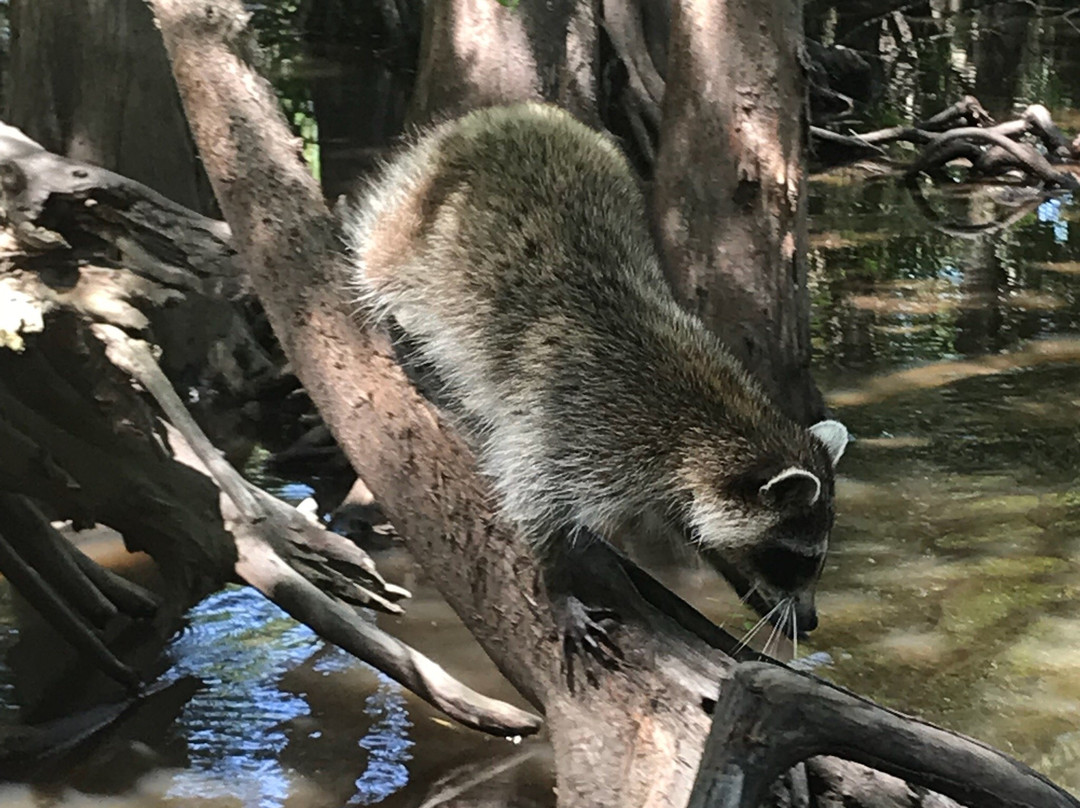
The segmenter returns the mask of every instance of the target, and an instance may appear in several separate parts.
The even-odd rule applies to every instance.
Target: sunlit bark
[[[669,277],[684,305],[701,317],[768,387],[779,407],[805,424],[822,415],[822,400],[809,373],[809,304],[807,286],[804,158],[806,130],[801,5],[784,0],[751,3],[740,0],[685,0],[673,4],[671,41],[663,119],[655,180],[655,223]]]

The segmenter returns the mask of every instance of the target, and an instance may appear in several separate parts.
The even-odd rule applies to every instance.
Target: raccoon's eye
[[[824,560],[824,554],[805,555],[782,547],[769,547],[756,551],[753,555],[754,561],[762,577],[770,584],[780,590],[791,592],[799,590],[816,580]]]

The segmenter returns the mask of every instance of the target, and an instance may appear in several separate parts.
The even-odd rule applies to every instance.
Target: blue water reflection
[[[412,724],[406,709],[406,703],[397,684],[380,673],[380,681],[378,689],[368,697],[365,706],[365,713],[373,718],[374,722],[369,731],[358,743],[369,752],[368,768],[356,782],[356,793],[347,805],[370,805],[381,801],[407,784],[409,776],[406,764],[411,758],[410,750],[414,744],[409,735]]]
[[[173,664],[168,677],[195,675],[206,683],[185,708],[174,731],[186,741],[189,759],[186,770],[177,772],[167,797],[181,799],[232,797],[253,808],[280,808],[294,790],[292,772],[279,761],[288,741],[288,723],[312,714],[307,700],[280,687],[282,676],[308,662],[320,673],[341,672],[362,664],[336,647],[326,646],[310,629],[299,624],[252,589],[232,587],[209,597],[190,611],[190,627],[174,640],[167,652]],[[379,802],[407,784],[411,742],[407,735],[412,725],[399,685],[380,674],[376,689],[366,697],[364,712],[373,719],[371,726],[358,743],[369,755],[367,768],[356,781],[356,792],[348,804],[367,805]]]
[[[170,676],[195,675],[207,684],[188,704],[178,720],[177,732],[186,739],[190,758],[188,770],[178,773],[168,796],[179,798],[207,797],[208,789],[221,791],[213,796],[237,795],[246,807],[273,808],[283,805],[290,792],[289,778],[277,758],[287,742],[282,723],[310,713],[306,701],[277,687],[282,674],[307,660],[322,644],[310,629],[296,623],[255,591],[245,588],[230,588],[211,595],[190,611],[191,626],[176,638],[167,651],[174,664]]]

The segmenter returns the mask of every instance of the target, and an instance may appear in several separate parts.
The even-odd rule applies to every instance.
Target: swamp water
[[[829,177],[811,185],[812,290],[816,373],[829,401],[857,437],[842,463],[832,552],[818,592],[822,626],[798,652],[823,662],[816,672],[881,702],[988,741],[1080,793],[1080,203],[1067,196],[1044,200],[1007,230],[975,238],[946,235],[932,225],[906,192],[888,181]],[[387,680],[322,642],[248,589],[228,589],[193,609],[190,627],[169,645],[170,680],[196,675],[205,684],[173,715],[126,728],[95,748],[49,786],[0,785],[2,806],[241,806],[245,808],[552,804],[549,750],[542,740],[513,744],[458,728]],[[930,2],[931,13],[877,24],[877,45],[892,56],[888,96],[879,103],[882,123],[931,112],[987,79],[978,61],[1001,31],[1020,33],[1021,54],[1008,81],[990,78],[1000,106],[1040,99],[1072,130],[1080,123],[1080,36],[1065,12],[1033,23],[1029,4],[985,4],[952,15]],[[483,693],[518,700],[435,593],[416,579],[406,559],[378,559],[386,576],[413,589],[405,618],[379,620]],[[680,580],[684,594],[735,634],[753,622],[713,577],[694,573]],[[980,193],[935,197],[936,210],[986,222],[1026,200]],[[863,37],[868,23],[824,10],[825,26],[840,40]],[[0,649],[14,645],[17,633],[10,595],[0,592]],[[0,723],[15,722],[12,675],[0,664]],[[1011,8],[1024,25],[1020,30],[1000,8]]]

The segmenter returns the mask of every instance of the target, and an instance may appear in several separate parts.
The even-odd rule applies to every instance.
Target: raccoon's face
[[[818,625],[813,592],[824,562],[833,520],[834,467],[848,443],[848,431],[837,421],[823,421],[808,429],[809,435],[800,457],[764,459],[720,486],[695,490],[690,522],[692,538],[702,555],[732,584],[739,596],[764,616],[777,623],[787,620],[786,632],[809,632]]]

